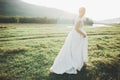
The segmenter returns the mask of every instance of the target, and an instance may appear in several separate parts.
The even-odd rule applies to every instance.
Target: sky
[[[94,20],[103,20],[113,18],[117,18],[119,17],[120,19],[120,8],[119,10],[120,6],[120,0],[21,0],[23,1],[31,4],[43,6],[48,7],[60,9],[62,10],[76,14],[78,14],[78,11],[81,6],[84,6],[86,9],[86,14],[85,16],[90,18]]]

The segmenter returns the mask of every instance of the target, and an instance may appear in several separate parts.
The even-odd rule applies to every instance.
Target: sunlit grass
[[[59,79],[66,80],[114,80],[118,80],[118,79],[120,75],[120,71],[119,66],[120,66],[119,61],[120,53],[120,27],[112,26],[114,27],[109,27],[93,28],[85,27],[86,32],[87,31],[89,38],[89,61],[90,62],[86,63],[86,67],[84,66],[81,72],[80,72],[76,75],[71,75],[65,74],[61,75],[51,74],[50,73],[49,69],[53,63],[54,60],[63,44],[65,39],[67,35],[70,31],[71,30],[70,28],[66,28],[66,25],[45,24],[41,25],[42,24],[0,24],[1,25],[8,27],[6,28],[1,28],[0,31],[0,79],[5,80],[7,79],[12,80],[61,80]]]

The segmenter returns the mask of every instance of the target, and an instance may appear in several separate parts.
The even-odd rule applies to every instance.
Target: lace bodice
[[[75,26],[77,23],[77,22],[81,22],[81,28],[84,24],[83,23],[83,18],[81,18],[77,17],[74,23]]]
[[[86,34],[86,32],[83,28],[84,23],[83,22],[83,18],[81,18],[77,17],[74,23],[74,25],[78,24],[77,23],[77,22],[81,22],[81,24],[79,28],[81,30]],[[75,30],[75,26],[74,26],[73,30]]]

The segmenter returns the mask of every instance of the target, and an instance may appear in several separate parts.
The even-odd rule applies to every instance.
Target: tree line
[[[51,18],[43,17],[18,17],[14,16],[16,17],[10,16],[0,16],[0,23],[37,23],[46,24],[50,24],[61,23],[68,24],[72,22],[73,22],[73,20],[67,19]]]
[[[24,17],[10,16],[0,16],[0,23],[34,23],[47,24],[73,24],[74,23],[74,19],[70,19],[58,18],[54,18],[40,17]],[[87,18],[84,20],[85,25],[92,25],[93,23],[93,21],[91,19]]]

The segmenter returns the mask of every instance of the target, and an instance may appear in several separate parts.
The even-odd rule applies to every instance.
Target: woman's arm
[[[85,38],[87,36],[83,31],[78,28],[81,27],[81,21],[78,21],[75,26],[75,30],[79,33]]]

